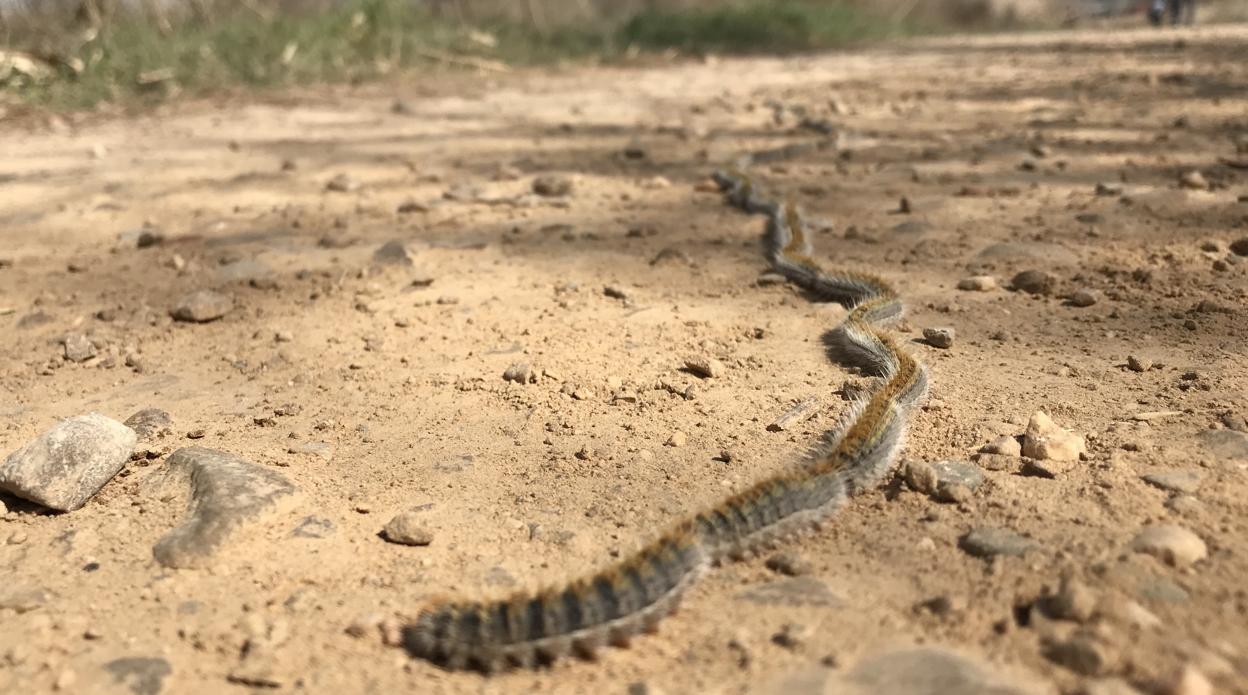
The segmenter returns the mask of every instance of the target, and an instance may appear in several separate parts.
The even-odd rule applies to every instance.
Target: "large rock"
[[[176,568],[201,567],[212,564],[222,549],[245,529],[280,509],[280,503],[292,498],[297,488],[280,474],[228,453],[200,447],[189,447],[177,450],[169,457],[166,470],[155,482],[157,494],[166,499],[176,496],[175,486],[190,483],[190,505],[187,519],[159,540],[153,549],[154,557],[164,566]]]
[[[0,489],[58,511],[72,511],[80,508],[114,476],[123,468],[137,440],[135,432],[123,424],[97,413],[66,419],[8,456],[0,470]]]

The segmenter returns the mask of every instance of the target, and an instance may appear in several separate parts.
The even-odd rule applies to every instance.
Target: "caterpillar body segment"
[[[797,204],[770,198],[742,169],[713,173],[728,203],[747,213],[766,215],[765,254],[773,269],[818,298],[839,302],[850,310],[842,323],[824,335],[831,359],[875,376],[870,392],[853,403],[836,428],[825,434],[796,466],[757,483],[686,520],[625,559],[597,573],[559,587],[488,602],[458,601],[427,606],[404,631],[408,652],[452,670],[471,668],[490,673],[509,668],[537,666],[571,654],[590,658],[604,645],[624,646],[635,634],[655,629],[659,621],[674,610],[684,593],[708,567],[751,555],[824,522],[853,495],[876,486],[892,465],[904,441],[909,414],[927,393],[927,370],[884,328],[902,317],[903,305],[889,283],[869,273],[824,270],[814,259],[809,229]]]

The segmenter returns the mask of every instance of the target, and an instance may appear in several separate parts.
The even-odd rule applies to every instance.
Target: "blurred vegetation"
[[[166,99],[175,94],[198,94],[241,86],[283,86],[328,82],[355,82],[433,63],[489,71],[568,60],[617,60],[647,52],[686,54],[811,51],[935,29],[941,25],[917,0],[719,0],[254,0],[0,0],[0,90],[28,102],[59,108],[81,108],[104,102]],[[959,5],[982,6],[985,0],[963,0]]]
[[[723,6],[675,11],[654,10],[641,12],[622,26],[618,33],[622,43],[646,49],[674,49],[699,53],[713,52],[742,53],[762,52],[781,53],[829,48],[912,32],[917,28],[908,23],[891,21],[888,17],[841,3],[753,2]]]

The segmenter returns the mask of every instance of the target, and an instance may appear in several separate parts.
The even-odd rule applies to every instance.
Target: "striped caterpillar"
[[[908,411],[926,394],[926,370],[881,328],[901,317],[902,306],[894,290],[880,278],[864,274],[823,270],[811,257],[812,247],[801,212],[791,200],[781,202],[767,198],[748,175],[736,169],[713,174],[729,203],[748,213],[766,216],[765,252],[773,268],[820,299],[836,301],[851,309],[845,320],[825,337],[834,359],[877,376],[873,391],[853,404],[838,426],[823,436],[800,466],[762,481],[683,522],[618,564],[569,584],[532,594],[522,592],[495,602],[452,602],[429,606],[403,632],[408,652],[452,670],[475,668],[486,673],[547,663],[572,653],[588,658],[605,645],[625,646],[637,633],[654,630],[660,620],[674,610],[683,593],[708,567],[750,555],[825,520],[853,494],[875,485],[887,473],[902,443]]]

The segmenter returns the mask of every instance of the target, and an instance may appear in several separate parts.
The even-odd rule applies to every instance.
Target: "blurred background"
[[[1118,22],[1126,26],[1144,26],[1144,0],[169,0],[0,0],[0,96],[72,109],[133,96],[167,97],[171,94],[246,85],[274,85],[363,80],[413,65],[444,64],[488,70],[572,60],[586,62],[740,53],[786,53],[839,48],[904,36],[953,32],[1057,28]],[[1200,2],[1201,23],[1248,18],[1248,1]]]

